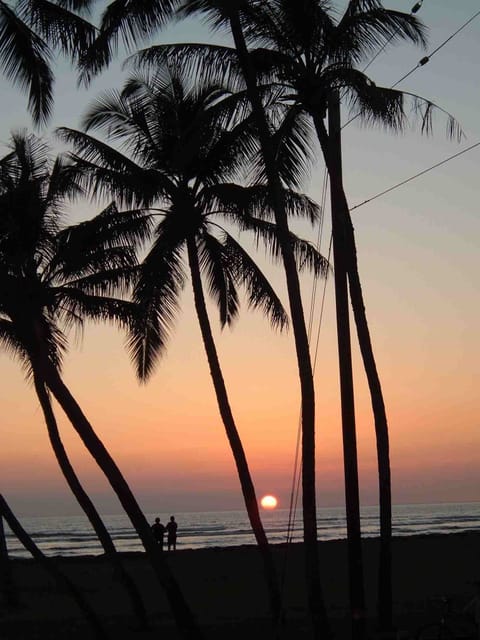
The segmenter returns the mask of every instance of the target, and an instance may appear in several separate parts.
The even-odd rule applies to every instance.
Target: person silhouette
[[[169,521],[166,526],[167,534],[167,548],[169,552],[172,549],[174,552],[176,549],[177,530],[178,526],[173,515],[172,515]]]
[[[154,524],[151,527],[152,532],[154,537],[156,541],[160,546],[162,551],[164,546],[164,542],[165,526],[160,522],[160,518],[156,516]]]

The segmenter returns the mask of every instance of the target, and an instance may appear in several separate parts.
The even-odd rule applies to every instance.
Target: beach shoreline
[[[254,544],[235,547],[214,547],[165,553],[166,559],[207,638],[242,638],[253,630],[269,629],[268,599],[262,572],[262,561]],[[411,633],[422,624],[438,617],[438,597],[449,597],[457,609],[461,608],[473,594],[472,581],[480,579],[480,532],[393,537],[394,582],[393,589],[395,626],[406,634]],[[111,637],[117,640],[135,637],[139,640],[148,640],[168,631],[168,638],[179,638],[168,603],[143,552],[126,552],[121,554],[124,564],[141,591],[153,628],[145,632],[136,630],[128,599],[105,556],[55,557],[55,563],[84,593],[94,610],[101,616]],[[0,637],[4,640],[56,640],[64,637],[72,640],[93,638],[75,603],[60,590],[44,569],[31,559],[12,559],[13,578],[20,598],[20,608],[8,612],[3,601],[0,611]],[[337,638],[349,638],[347,545],[345,540],[318,542],[325,602]],[[284,577],[284,604],[290,631],[285,637],[310,638],[306,613],[303,547],[302,543],[271,545],[279,576]],[[376,588],[378,565],[378,538],[365,538],[363,542],[365,587],[368,625],[372,638],[375,633]]]

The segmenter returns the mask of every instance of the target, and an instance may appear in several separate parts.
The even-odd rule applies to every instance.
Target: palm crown
[[[115,294],[126,294],[135,274],[136,256],[130,244],[132,237],[142,238],[147,231],[148,220],[136,213],[120,213],[113,204],[92,220],[70,226],[63,225],[64,207],[67,201],[81,194],[82,190],[69,163],[61,156],[51,163],[46,145],[35,136],[19,133],[12,136],[10,153],[0,160],[0,340],[7,349],[20,358],[29,371],[32,358],[38,357],[39,349],[58,368],[67,344],[65,330],[74,325],[81,327],[84,319],[111,320],[125,327],[133,316],[133,305]],[[135,232],[127,238],[125,229]]]
[[[84,120],[87,129],[95,127],[105,130],[112,139],[121,141],[129,156],[84,133],[68,129],[60,129],[61,137],[75,144],[77,153],[74,157],[83,178],[97,195],[111,193],[124,204],[149,207],[160,215],[153,244],[143,263],[139,280],[134,291],[135,302],[144,310],[144,320],[131,335],[131,347],[140,377],[146,377],[151,371],[156,357],[164,349],[179,303],[179,294],[186,281],[184,250],[188,250],[190,263],[193,250],[207,281],[209,291],[219,308],[221,325],[230,324],[239,313],[238,285],[245,288],[249,305],[264,310],[275,326],[284,327],[287,318],[281,302],[259,268],[229,231],[228,226],[233,224],[252,231],[265,241],[274,254],[278,255],[275,228],[270,219],[268,190],[261,184],[245,187],[230,181],[245,166],[245,160],[256,148],[253,128],[245,114],[245,101],[212,84],[189,86],[187,80],[172,72],[167,66],[150,76],[130,78],[121,94],[111,93],[100,98]],[[310,245],[292,235],[292,243],[302,264],[320,271],[327,269],[325,262]],[[315,218],[318,214],[317,208],[307,197],[287,191],[290,211]]]

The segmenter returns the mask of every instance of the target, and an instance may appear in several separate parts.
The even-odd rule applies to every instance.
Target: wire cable
[[[419,68],[423,66],[430,61],[433,56],[459,33],[469,24],[477,17],[480,15],[480,11],[478,11],[468,20],[446,39],[435,49],[428,55],[423,57],[417,64],[417,65],[395,83],[392,87],[393,88],[395,87],[404,80],[415,71]]]
[[[447,38],[435,49],[428,55],[423,57],[413,68],[393,84],[390,88],[394,88],[400,84],[404,80],[420,68],[430,61],[433,56],[476,18],[480,15],[480,11],[478,11]],[[341,127],[342,130],[361,115],[357,114],[345,122]],[[388,42],[382,47],[382,51],[386,45]],[[371,64],[372,60],[364,70]],[[416,5],[412,9],[412,11],[418,5]]]
[[[301,416],[299,416],[297,432],[296,443],[289,508],[289,512],[287,528],[286,546],[281,574],[280,587],[282,603],[283,601],[287,570],[290,544],[292,543],[300,492],[301,471],[302,465],[302,458],[300,446],[301,442]],[[316,248],[320,250],[323,234],[324,217],[328,185],[328,172],[325,166],[323,180],[321,202],[320,206],[322,213],[322,219],[318,229]],[[318,279],[314,277],[310,302],[310,312],[308,326],[308,335],[309,345],[311,341],[314,320],[314,313],[316,300],[317,284]],[[315,369],[318,350],[319,337],[322,323],[327,280],[325,277],[324,283],[319,323],[317,333],[315,354],[312,365],[312,373],[315,374]],[[328,262],[330,261],[331,243],[331,239],[328,257]]]
[[[412,176],[373,196],[365,200],[351,208],[348,210],[352,211],[404,185],[446,163],[472,150],[480,145],[480,141],[451,156]]]
[[[376,53],[368,63],[362,70],[363,73],[370,67],[377,58],[385,49],[388,45],[398,33],[399,28],[394,32],[390,36]],[[417,13],[423,4],[423,0],[419,0],[412,8],[409,15],[413,15]]]

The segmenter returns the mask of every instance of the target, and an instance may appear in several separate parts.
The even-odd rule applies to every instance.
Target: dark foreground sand
[[[268,605],[259,554],[254,546],[227,549],[181,550],[166,557],[202,627],[206,640],[252,640],[271,637],[268,621]],[[439,596],[450,596],[457,607],[463,606],[474,593],[472,581],[480,579],[480,533],[394,538],[394,608],[399,637],[410,637],[421,624],[438,618],[438,605],[434,599]],[[90,603],[101,616],[111,639],[149,640],[156,638],[174,640],[179,637],[167,602],[143,554],[123,554],[125,565],[141,589],[151,619],[152,629],[147,632],[136,630],[129,603],[120,584],[114,579],[110,566],[103,557],[86,557],[74,559],[58,559],[58,565],[87,595]],[[21,606],[8,612],[0,599],[0,640],[90,640],[93,635],[74,602],[61,592],[42,567],[29,560],[18,560],[13,563],[14,580],[20,594]],[[349,638],[346,549],[345,541],[319,543],[325,599],[337,639]],[[304,568],[302,544],[296,544],[287,548],[280,544],[273,548],[279,572],[286,565],[284,601],[287,614],[287,624],[281,638],[311,638],[305,612]],[[378,539],[366,539],[364,543],[364,565],[370,637],[375,637],[375,609]]]

